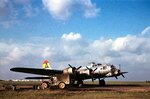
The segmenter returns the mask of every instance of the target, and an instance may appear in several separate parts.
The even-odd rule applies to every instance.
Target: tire
[[[105,80],[100,80],[100,86],[105,86]]]
[[[84,81],[81,80],[77,81],[77,83],[78,87],[82,87],[83,86],[83,82]]]
[[[43,82],[41,85],[41,89],[43,89],[43,90],[48,88],[48,86],[49,86],[47,82]]]
[[[58,86],[60,89],[64,89],[66,86],[66,85],[64,82],[60,82],[58,85]]]

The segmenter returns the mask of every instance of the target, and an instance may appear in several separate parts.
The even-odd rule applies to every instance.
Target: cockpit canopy
[[[109,67],[114,68],[116,67],[112,64],[104,64],[92,62],[89,64],[93,67],[100,66],[104,67],[111,66]]]
[[[94,62],[92,62],[90,63],[92,67],[101,66],[102,64],[101,63],[97,63],[97,64]]]

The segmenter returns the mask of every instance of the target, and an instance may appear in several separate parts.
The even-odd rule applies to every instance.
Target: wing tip
[[[10,71],[15,71],[16,68],[11,68]]]
[[[16,71],[23,68],[19,67],[13,67],[15,68],[11,68],[10,71]]]

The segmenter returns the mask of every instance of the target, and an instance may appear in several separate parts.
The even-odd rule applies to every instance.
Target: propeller
[[[118,73],[120,75],[124,78],[126,77],[122,74],[127,73],[129,72],[121,72],[121,64],[119,64],[119,68]]]
[[[83,66],[80,66],[76,69],[78,70]]]
[[[121,73],[122,77],[124,78],[126,77],[122,74],[124,73]]]
[[[114,76],[117,80],[118,78],[115,74],[116,70],[117,70],[113,64],[111,66],[111,72]]]
[[[118,70],[118,74],[121,75],[124,78],[126,77],[123,74],[124,72],[121,72],[121,70]],[[126,73],[126,72],[125,73]]]
[[[72,72],[75,77],[78,72],[76,71],[78,70],[83,66],[79,66],[78,68],[71,66],[73,65],[68,64],[69,67],[72,68]]]
[[[94,71],[98,70],[97,69],[96,67],[94,70],[88,67],[86,67],[89,71],[92,78],[92,82],[94,82],[94,78],[93,77]]]

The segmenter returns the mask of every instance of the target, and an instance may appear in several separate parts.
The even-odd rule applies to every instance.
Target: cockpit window
[[[103,64],[99,63],[97,65],[99,66]]]
[[[115,66],[113,65],[111,65],[111,68],[115,68]]]
[[[97,64],[92,64],[92,68],[93,67],[97,66]]]

